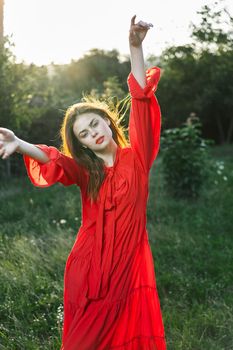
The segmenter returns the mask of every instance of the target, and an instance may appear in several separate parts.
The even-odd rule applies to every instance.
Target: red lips
[[[96,140],[96,142],[97,144],[102,143],[104,139],[104,136],[101,137]]]

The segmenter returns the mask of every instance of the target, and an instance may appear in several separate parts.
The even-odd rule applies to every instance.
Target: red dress
[[[159,105],[154,95],[160,76],[160,68],[154,67],[147,71],[147,86],[142,89],[131,72],[128,78],[128,85],[132,99],[129,126],[130,147],[121,148],[118,146],[113,167],[105,167],[106,176],[99,193],[98,201],[92,205],[86,195],[86,189],[88,181],[88,173],[72,159],[60,153],[55,147],[43,145],[36,145],[46,152],[50,159],[49,163],[43,164],[27,156],[24,159],[28,174],[33,184],[42,188],[59,182],[66,186],[74,184],[79,185],[82,201],[82,223],[73,246],[66,263],[64,278],[64,320],[61,350],[165,350],[166,346],[164,330],[159,299],[157,292],[153,260],[146,227],[146,211],[148,196],[149,171],[159,151],[161,124],[161,117]]]

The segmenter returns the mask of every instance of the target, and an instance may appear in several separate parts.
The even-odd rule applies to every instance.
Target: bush
[[[212,144],[213,140],[205,140],[200,137],[200,125],[198,118],[192,119],[190,118],[181,128],[166,129],[161,137],[161,145],[163,156],[162,163],[165,185],[168,193],[175,198],[196,198],[199,196],[202,185],[209,177],[210,172],[209,157],[209,149],[208,145]]]

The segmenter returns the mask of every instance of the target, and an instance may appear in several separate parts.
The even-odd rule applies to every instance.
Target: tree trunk
[[[223,125],[222,125],[220,116],[217,114],[215,118],[217,123],[217,126],[219,134],[219,138],[220,144],[223,144],[225,142],[225,138],[224,134]]]
[[[9,176],[10,178],[12,174],[11,171],[11,159],[6,159],[6,173],[7,179]]]
[[[229,144],[230,144],[232,138],[233,130],[233,116],[230,120],[230,124],[228,129],[227,134],[226,142]]]

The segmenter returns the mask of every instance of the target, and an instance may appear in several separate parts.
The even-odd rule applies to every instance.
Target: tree
[[[58,66],[54,66],[55,73],[53,77],[53,82],[56,88],[57,93],[65,103],[67,105],[71,104],[81,99],[83,93],[90,93],[92,89],[96,89],[100,94],[105,90],[103,83],[110,77],[117,77],[119,84],[124,91],[127,91],[126,79],[130,69],[130,63],[129,58],[122,62],[121,63],[119,52],[116,50],[107,51],[96,49],[92,49],[83,56],[83,57],[76,61],[73,60],[69,65]]]
[[[14,64],[15,59],[10,50],[10,49],[5,47],[5,43],[9,43],[7,38],[4,38],[3,42],[0,45],[0,125],[2,125],[10,128],[14,128],[15,124],[14,116],[12,107],[13,103],[14,83],[13,85],[14,79],[13,72],[12,68]],[[7,159],[6,163],[6,172],[9,177],[11,170],[11,161]]]
[[[160,100],[165,123],[168,127],[177,126],[184,122],[189,115],[194,112],[200,119],[207,137],[215,138],[219,143],[228,143],[232,141],[233,137],[233,35],[232,27],[233,19],[226,9],[219,10],[219,3],[215,3],[213,7],[205,6],[199,12],[202,22],[198,25],[192,25],[192,36],[193,42],[188,45],[167,48],[162,54],[161,59],[164,72],[158,92],[159,101]]]
[[[219,139],[220,143],[230,143],[233,135],[233,47],[233,32],[232,28],[233,22],[233,18],[226,8],[221,8],[221,2],[215,2],[213,8],[206,5],[198,12],[201,16],[201,22],[200,26],[192,25],[193,29],[192,34],[194,41],[198,46],[198,51],[200,55],[199,60],[201,75],[203,82],[203,87],[202,94],[199,94],[198,103],[201,108],[200,114],[205,114],[208,119],[215,119],[218,130]]]
[[[4,0],[0,0],[0,45],[2,45],[4,38]]]
[[[200,25],[191,24],[192,31],[192,35],[191,35],[194,40],[195,44],[199,46],[200,52],[206,52],[219,53],[225,51],[231,51],[233,48],[233,29],[232,31],[233,18],[227,9],[222,7],[221,3],[224,1],[215,1],[212,7],[208,5],[203,6],[201,10],[197,12],[201,17],[201,21]]]

